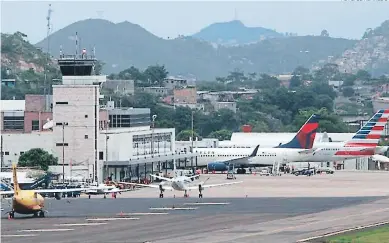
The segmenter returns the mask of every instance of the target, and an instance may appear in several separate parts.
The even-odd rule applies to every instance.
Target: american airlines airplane
[[[319,162],[336,161],[340,161],[362,157],[373,156],[376,152],[378,143],[380,139],[384,132],[385,125],[387,124],[389,115],[389,109],[387,110],[379,110],[359,131],[355,133],[351,140],[344,142],[334,142],[318,143],[314,145],[314,152],[311,154],[306,156],[302,159],[298,160],[300,162]]]
[[[245,148],[235,148],[231,149],[221,148],[195,148],[194,151],[199,154],[197,166],[202,166],[207,165],[209,170],[227,170],[228,165],[231,164],[242,167],[253,166],[272,166],[276,162],[284,164],[289,162],[298,161],[305,158],[309,154],[315,152],[312,148],[313,144],[319,124],[318,125],[319,116],[314,113],[300,129],[292,140],[285,144],[281,144],[276,147],[270,148],[259,148],[259,144],[254,150]],[[243,173],[246,171],[243,169],[238,169],[238,173]],[[276,132],[274,135],[277,136]]]

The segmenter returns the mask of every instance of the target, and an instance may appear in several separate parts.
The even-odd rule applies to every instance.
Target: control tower
[[[65,55],[61,54],[58,62],[62,75],[62,85],[53,85],[53,116],[54,124],[53,131],[55,146],[55,151],[58,156],[58,164],[63,166],[63,179],[81,176],[94,182],[102,183],[102,166],[98,164],[99,138],[99,109],[100,85],[107,80],[105,75],[93,76],[93,71],[96,60],[92,55],[88,57],[85,48],[80,55]]]

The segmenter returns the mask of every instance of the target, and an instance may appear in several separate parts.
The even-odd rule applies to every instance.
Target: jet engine
[[[228,169],[228,165],[226,163],[220,162],[210,162],[212,163],[208,163],[207,167],[208,171],[227,171]]]

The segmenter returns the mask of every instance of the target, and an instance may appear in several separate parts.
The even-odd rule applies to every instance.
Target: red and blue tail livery
[[[355,134],[351,140],[345,143],[344,147],[376,147],[383,133],[389,117],[389,109],[385,110],[379,110],[361,129]]]
[[[318,122],[319,120],[319,115],[315,114],[313,114],[300,129],[297,133],[295,137],[289,142],[288,143],[277,146],[277,148],[287,148],[306,149],[310,149],[314,146],[313,145],[319,124]]]

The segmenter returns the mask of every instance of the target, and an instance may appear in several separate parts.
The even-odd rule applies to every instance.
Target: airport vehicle
[[[379,140],[384,132],[384,128],[388,121],[389,113],[389,109],[385,110],[380,110],[358,131],[354,135],[351,140],[344,142],[331,142],[315,144],[314,147],[314,152],[306,156],[299,160],[294,160],[301,162],[316,162],[339,161],[357,158],[361,157],[374,156]]]
[[[17,171],[16,164],[12,164],[13,180],[13,184],[14,190],[10,191],[1,191],[0,195],[13,195],[12,202],[12,210],[8,213],[10,218],[14,218],[14,213],[25,214],[32,214],[36,217],[45,217],[44,210],[44,198],[39,193],[57,193],[76,192],[85,190],[81,188],[67,189],[59,189],[25,190],[20,189],[17,178]]]
[[[117,193],[121,194],[121,192],[129,191],[132,189],[120,189],[114,184],[110,185],[102,184],[98,184],[100,185],[89,187],[84,189],[84,194],[87,194],[89,199],[91,198],[91,195],[99,195],[103,194],[104,195],[104,199],[106,199],[106,195],[112,192],[115,199]]]
[[[301,175],[305,175],[310,176],[314,174],[314,173],[313,169],[300,169],[302,170],[298,170],[294,172],[294,175],[298,176]]]
[[[208,171],[225,171],[229,169],[228,166],[231,164],[242,167],[236,173],[245,173],[243,167],[254,166],[273,166],[274,162],[279,162],[281,164],[285,164],[289,162],[299,161],[308,154],[314,152],[312,148],[318,126],[319,115],[313,114],[300,129],[292,140],[285,144],[281,144],[276,147],[270,148],[260,148],[259,145],[253,150],[245,148],[233,148],[229,149],[221,148],[198,148],[194,151],[199,154],[198,161],[199,166],[207,162]]]
[[[316,169],[316,173],[318,174],[325,173],[330,174],[334,174],[335,170],[333,168],[327,167],[318,167],[320,168]]]
[[[156,188],[160,190],[159,198],[163,198],[163,191],[168,190],[184,191],[184,197],[188,197],[188,191],[199,189],[199,198],[203,197],[202,191],[206,188],[225,186],[235,184],[242,183],[242,181],[236,182],[225,183],[217,184],[205,184],[208,179],[203,182],[194,182],[193,179],[199,175],[191,176],[192,177],[184,176],[176,176],[172,178],[168,178],[155,175],[149,175],[164,181],[159,184],[143,184],[131,183],[127,182],[123,184],[128,184],[146,187]],[[174,171],[176,171],[176,166],[173,162],[174,167]],[[177,173],[172,173],[175,175]]]

